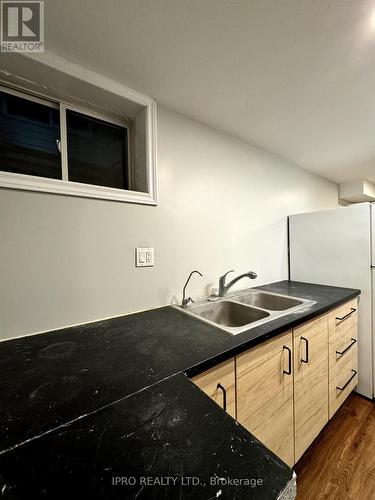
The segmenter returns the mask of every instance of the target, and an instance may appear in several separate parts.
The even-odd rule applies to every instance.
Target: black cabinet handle
[[[356,339],[352,338],[351,339],[352,342],[342,351],[336,351],[336,354],[341,356],[347,352],[357,341]]]
[[[224,387],[219,382],[217,385],[217,389],[221,389],[223,393],[223,408],[225,412],[226,410],[227,404],[226,395],[226,391]]]
[[[348,381],[343,385],[345,386],[340,387],[338,386],[335,388],[341,391],[345,390],[346,386],[347,387],[357,374],[357,371],[352,369],[353,374],[352,375]]]
[[[304,363],[308,363],[309,361],[309,343],[307,338],[301,336],[301,340],[304,340],[306,344],[306,354],[305,359],[301,358],[301,362]]]
[[[292,355],[291,350],[289,347],[285,346],[283,346],[283,349],[286,349],[288,352],[288,370],[283,369],[283,374],[291,375],[292,371]]]
[[[353,313],[357,311],[357,309],[355,308],[351,308],[351,311],[347,314],[342,317],[336,317],[336,320],[341,321],[345,320],[346,319],[352,315]]]

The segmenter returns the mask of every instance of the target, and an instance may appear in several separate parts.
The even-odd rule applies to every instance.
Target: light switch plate
[[[136,267],[153,267],[154,265],[154,248],[146,247],[139,247],[141,248],[136,248]]]

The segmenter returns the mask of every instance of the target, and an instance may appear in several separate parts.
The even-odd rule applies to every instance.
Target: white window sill
[[[93,185],[40,177],[12,173],[0,171],[0,187],[12,189],[35,191],[71,196],[93,198],[140,204],[157,205],[157,199],[155,194],[132,191]]]

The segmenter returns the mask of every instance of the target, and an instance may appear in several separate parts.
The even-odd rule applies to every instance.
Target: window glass
[[[0,91],[0,170],[10,172],[52,178],[61,180],[61,160],[57,142],[60,138],[59,110],[33,101],[9,94]]]
[[[66,113],[67,127],[67,141],[68,161],[69,181],[91,184],[123,189],[128,189],[128,173],[127,128],[90,117],[68,109]]]

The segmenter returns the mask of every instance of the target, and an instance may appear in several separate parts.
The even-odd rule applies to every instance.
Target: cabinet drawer
[[[358,377],[357,373],[358,367],[358,359],[357,344],[354,344],[350,350],[344,355],[338,358],[336,362],[330,365],[329,372],[329,405],[330,419],[332,417],[358,383]]]
[[[193,383],[199,387],[204,392],[219,405],[224,409],[234,418],[236,417],[236,411],[235,376],[235,361],[232,357],[231,359],[220,364],[203,373],[196,376],[191,379]]]
[[[329,363],[330,367],[337,364],[337,363],[341,364],[343,359],[350,355],[351,351],[357,349],[358,329],[357,323],[343,332],[341,336],[336,338],[337,339],[329,344]]]
[[[285,389],[269,401],[250,417],[241,423],[244,427],[286,463],[291,467],[294,465],[294,447],[293,424],[293,387],[290,383]]]
[[[330,312],[328,316],[329,320],[329,343],[336,341],[339,337],[343,335],[351,328],[358,323],[358,301],[359,300],[355,299],[341,306]]]

